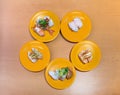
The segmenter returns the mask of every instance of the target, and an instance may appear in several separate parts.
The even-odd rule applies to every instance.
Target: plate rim
[[[74,66],[71,62],[71,61],[65,58],[56,58],[50,62],[46,69],[44,74],[45,76],[45,78],[47,82],[51,87],[55,89],[62,90],[67,88],[71,86],[74,82],[76,78],[76,70]],[[64,87],[60,88],[62,87],[59,88],[52,85],[51,85],[47,79],[48,75],[48,72],[47,74],[49,67],[50,69],[50,65],[55,61],[57,60],[64,60],[70,63],[72,67],[74,70],[74,77],[72,81],[69,86]]]
[[[27,70],[31,72],[39,72],[45,69],[48,65],[50,61],[51,57],[50,51],[47,45],[42,42],[40,42],[36,40],[31,40],[29,41],[24,43],[20,49],[19,52],[19,56],[20,64]],[[23,65],[24,63],[23,64],[21,60],[23,59],[21,58],[22,54],[21,53],[23,48],[27,46],[24,46],[33,42],[36,42],[42,44],[47,48],[49,56],[47,57],[49,57],[48,62],[45,67],[39,70],[33,70],[29,69]]]
[[[96,67],[100,64],[102,56],[102,53],[100,48],[99,45],[98,45],[93,41],[89,40],[86,40],[79,42],[72,47],[70,54],[70,59],[75,68],[79,71],[85,72],[90,71],[96,68],[98,68]],[[74,48],[81,44],[82,43],[87,43],[85,42],[93,44],[96,46],[97,46],[97,48],[99,51],[99,56],[100,54],[99,61],[98,60],[97,65],[91,69],[87,70],[89,69],[83,69],[85,70],[78,68],[75,64],[77,63],[73,62],[72,54],[74,49]]]
[[[65,14],[62,18],[60,28],[61,26],[61,33],[65,40],[69,41],[70,42],[77,43],[82,41],[89,37],[91,32],[92,32],[92,22],[90,17],[84,12],[80,10],[72,10],[74,11],[70,11]],[[89,20],[90,22],[90,28],[89,32],[84,39],[78,40],[74,40],[68,39],[66,36],[65,38],[64,32],[62,27],[63,25],[62,24],[66,17],[70,14],[74,13],[75,12],[84,14]]]
[[[50,42],[56,39],[58,36],[60,32],[61,28],[60,26],[61,22],[59,16],[53,12],[49,10],[40,10],[36,12],[31,16],[31,17],[29,21],[29,23],[28,27],[30,35],[36,40],[40,42]],[[36,15],[40,13],[41,12],[48,12],[49,14],[49,12],[53,14],[55,17],[56,15],[56,17],[59,21],[59,31],[52,39],[46,40],[40,40],[33,36],[30,28],[31,28],[30,25],[31,27],[32,20]]]

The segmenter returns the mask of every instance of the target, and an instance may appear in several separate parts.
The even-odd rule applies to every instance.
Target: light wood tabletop
[[[0,95],[120,95],[120,0],[0,0],[0,57]],[[97,68],[88,72],[81,72],[77,71],[75,80],[73,84],[69,88],[62,90],[57,90],[48,85],[45,79],[44,74],[45,70],[36,73],[26,70],[20,63],[19,56],[19,52],[23,44],[29,41],[34,40],[30,35],[28,27],[30,19],[32,15],[41,10],[49,10],[54,12],[61,19],[67,12],[76,10],[80,10],[87,14],[90,18],[92,23],[92,30],[90,36],[86,40],[94,41],[100,47],[102,54],[102,58],[100,63]],[[67,41],[59,34],[57,38],[53,41],[46,43],[50,50],[51,54],[51,60],[62,57],[63,58],[67,58],[69,61],[69,54],[72,47],[77,43],[71,43]]]

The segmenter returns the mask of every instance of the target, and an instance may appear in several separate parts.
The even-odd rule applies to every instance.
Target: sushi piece
[[[78,56],[80,59],[84,64],[89,63],[92,59],[93,58],[92,53],[90,49],[86,49],[86,50],[81,51]]]
[[[41,54],[36,48],[32,48],[32,51],[28,51],[28,56],[29,60],[33,63],[38,62],[36,61],[43,58],[42,52]]]
[[[73,73],[71,69],[68,70],[68,75],[67,73],[66,79],[70,79],[71,78]]]
[[[34,30],[38,35],[43,36],[45,35],[44,31],[42,30],[37,26],[35,26]]]
[[[55,24],[54,23],[52,19],[48,16],[45,16],[44,19],[48,19],[48,26],[51,27]]]
[[[49,35],[52,35],[54,31],[55,30],[50,29],[53,25],[54,27],[54,23],[53,20],[48,16],[46,16],[42,18],[39,17],[37,18],[35,26],[34,25],[33,29],[37,34],[41,36],[45,36],[45,33],[43,32],[47,31],[51,34]]]
[[[48,23],[49,27],[52,27],[54,24],[53,20],[51,18]]]
[[[78,28],[73,21],[69,23],[69,25],[70,29],[71,29],[76,32],[79,30]]]
[[[77,32],[78,32],[78,31],[83,25],[83,24],[81,19],[76,17],[77,18],[75,18],[70,22],[68,24],[69,27],[72,31]]]
[[[80,29],[83,25],[82,20],[78,18],[75,18],[74,21],[75,25]]]
[[[49,71],[49,75],[55,80],[58,80],[59,78],[59,71],[57,70],[53,71]]]
[[[65,68],[61,68],[54,71],[49,71],[49,74],[51,77],[52,78],[55,80],[59,80],[64,81],[66,79],[70,79],[71,78],[73,74],[72,70],[67,67],[63,67]]]

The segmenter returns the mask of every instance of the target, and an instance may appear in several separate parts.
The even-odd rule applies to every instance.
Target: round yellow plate
[[[47,46],[41,42],[35,41],[31,41],[27,43],[23,45],[23,46],[20,51],[20,59],[21,63],[27,70],[34,71],[40,71],[44,69],[48,64],[50,59],[50,54],[49,50]],[[28,51],[31,51],[32,47],[33,48],[39,49],[37,50],[39,51],[43,54],[43,58],[38,60],[37,62],[33,63],[30,61],[27,55]]]
[[[81,42],[80,42],[74,46],[71,52],[71,53],[70,57],[73,64],[78,70],[83,71],[88,71],[93,69],[99,64],[101,57],[101,53],[99,47],[94,43],[90,41],[83,41]],[[91,50],[93,57],[90,63],[85,63],[87,64],[82,63],[78,56],[79,53],[83,50],[85,50],[89,48]]]
[[[91,22],[88,16],[84,13],[80,11],[72,11],[74,12],[69,12],[68,14],[63,17],[61,24],[61,32],[64,38],[68,40],[68,41],[75,42],[81,42],[79,41],[86,39],[84,38],[88,37],[89,33],[90,35],[91,27]],[[83,26],[76,32],[73,31],[69,28],[68,23],[70,22],[75,18],[77,17],[80,18],[82,20],[83,24]]]
[[[32,19],[30,20],[29,29],[32,36],[37,40],[43,42],[48,42],[53,40],[58,36],[60,29],[60,21],[58,17],[53,13],[49,11],[47,11],[43,10],[45,11],[40,11],[33,15]],[[51,36],[48,31],[45,31],[45,36],[42,37],[37,34],[33,29],[34,26],[36,21],[37,17],[39,17],[43,18],[44,16],[48,16],[53,20],[54,24],[51,28],[51,29],[55,31],[53,33]]]
[[[45,73],[46,79],[50,86],[54,87],[52,88],[60,89],[64,89],[70,86],[73,82],[75,78],[76,74],[76,72],[73,65],[72,64],[72,63],[67,60],[62,58],[58,58],[58,59],[53,60],[48,66]],[[73,73],[73,74],[72,78],[68,80],[66,78],[64,81],[56,80],[52,79],[48,73],[50,71],[51,71],[62,68],[63,67],[67,67],[72,69]]]

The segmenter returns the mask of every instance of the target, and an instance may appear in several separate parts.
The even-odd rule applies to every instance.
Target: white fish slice
[[[36,26],[34,29],[38,34],[41,29],[40,28]]]
[[[83,25],[82,20],[79,18],[74,18],[73,21],[69,22],[68,24],[71,30],[74,30],[72,31],[77,32]]]
[[[78,31],[78,28],[73,21],[68,24],[70,28],[71,29],[76,32]]]
[[[80,28],[83,26],[82,20],[79,18],[75,18],[74,21],[75,25]]]
[[[51,28],[54,24],[53,20],[51,18],[48,23],[48,24]]]
[[[31,52],[29,50],[28,52],[28,56],[29,60],[31,60],[34,64],[37,60],[36,59],[32,59],[31,55],[30,57]]]
[[[49,74],[54,80],[58,80],[59,78],[59,76],[56,71],[49,71]]]
[[[39,16],[38,15],[36,22],[37,23],[39,23],[40,19],[41,20],[43,19]]]

